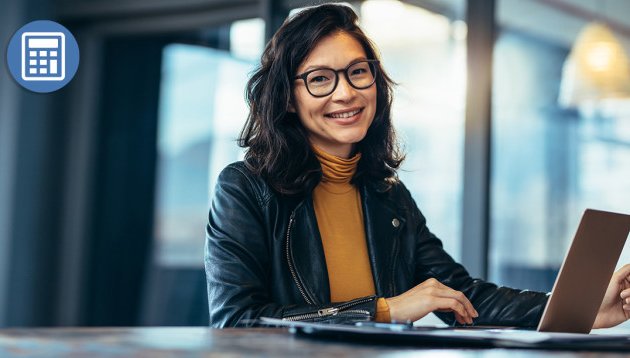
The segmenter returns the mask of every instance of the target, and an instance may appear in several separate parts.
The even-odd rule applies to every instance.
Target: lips
[[[348,110],[333,112],[334,113],[325,114],[325,117],[337,119],[345,119],[350,118],[357,115],[358,114],[363,111],[363,108],[355,108],[357,109],[352,109]]]

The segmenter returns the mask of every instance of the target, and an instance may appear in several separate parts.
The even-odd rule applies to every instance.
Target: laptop
[[[344,325],[286,321],[270,318],[261,318],[261,323],[269,325],[290,326],[297,333],[315,335],[349,335],[354,337],[366,335],[371,338],[380,337],[414,339],[418,342],[436,341],[461,342],[476,345],[509,346],[526,347],[531,346],[560,347],[567,344],[574,347],[575,342],[584,342],[589,349],[597,349],[599,344],[609,348],[613,345],[630,348],[630,338],[626,335],[618,336],[588,335],[595,320],[598,311],[630,230],[630,215],[590,209],[586,209],[583,215],[573,240],[561,267],[542,317],[536,331],[515,329],[479,329],[469,330],[458,327],[439,328],[431,327],[415,327],[396,324],[359,323],[355,326]]]
[[[537,330],[544,332],[558,332],[589,333],[591,329],[611,278],[630,231],[630,215],[587,209],[584,213],[574,238],[561,267]]]

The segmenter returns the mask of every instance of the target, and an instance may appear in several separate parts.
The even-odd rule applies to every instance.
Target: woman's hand
[[[615,326],[629,319],[630,317],[630,264],[627,264],[614,273],[609,284],[602,303],[599,309],[593,328],[606,328]]]
[[[472,319],[478,317],[478,313],[474,308],[471,303],[462,292],[454,290],[444,285],[434,278],[431,278],[427,280],[400,295],[386,299],[389,307],[391,321],[404,321],[408,320],[415,321],[434,311],[449,312],[453,312],[457,321],[461,324],[473,324]]]

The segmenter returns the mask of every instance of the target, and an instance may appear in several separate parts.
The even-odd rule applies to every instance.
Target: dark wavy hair
[[[292,101],[294,77],[299,66],[322,39],[337,32],[343,32],[353,37],[362,45],[368,59],[379,59],[374,46],[357,24],[359,18],[350,7],[343,5],[325,4],[304,9],[286,20],[267,45],[261,57],[261,63],[247,83],[246,96],[250,111],[245,125],[238,139],[239,146],[246,148],[245,162],[248,169],[264,178],[277,191],[284,194],[302,194],[314,187],[321,178],[321,166],[309,144],[308,133],[295,113],[288,112],[289,105]],[[376,81],[377,101],[375,117],[364,139],[357,143],[356,149],[362,156],[352,182],[356,184],[371,182],[385,184],[385,190],[398,180],[396,172],[404,158],[399,148],[390,118],[393,82],[380,65]]]

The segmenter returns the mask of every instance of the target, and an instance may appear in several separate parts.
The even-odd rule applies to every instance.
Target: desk
[[[573,352],[499,349],[422,349],[417,347],[370,345],[317,340],[293,336],[284,329],[276,328],[230,329],[219,330],[200,327],[185,327],[181,328],[169,327],[154,328],[68,328],[0,329],[0,357],[148,357],[245,356],[299,356],[356,357],[374,356],[403,358],[408,356],[461,358],[474,357],[492,358],[508,356],[512,358],[550,357],[627,357],[620,353],[588,352]]]

